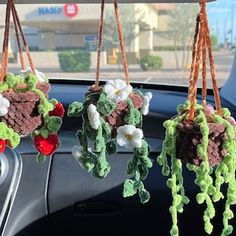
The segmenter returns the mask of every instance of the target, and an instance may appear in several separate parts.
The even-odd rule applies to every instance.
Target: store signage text
[[[63,7],[59,6],[53,6],[49,7],[47,6],[43,7],[39,7],[38,10],[38,14],[41,15],[59,15],[64,13],[65,16],[70,18],[74,17],[78,14],[79,10],[79,8],[77,4],[65,4]]]
[[[39,7],[38,10],[38,14],[41,15],[57,15],[61,14],[62,10],[62,8],[60,7],[54,6],[56,7]]]

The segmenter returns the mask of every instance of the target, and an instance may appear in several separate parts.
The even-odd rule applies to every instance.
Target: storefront
[[[95,53],[96,49],[98,25],[99,24],[100,8],[99,4],[70,4],[46,5],[37,4],[25,7],[22,5],[17,5],[18,9],[26,37],[31,50],[36,52],[49,51],[57,52],[65,49],[78,48],[83,48]],[[153,30],[157,28],[158,24],[158,12],[154,5],[148,4],[133,4],[132,6],[134,14],[134,21],[138,21],[133,29],[137,36],[132,41],[127,51],[128,58],[131,63],[137,63],[141,54],[153,51]],[[16,42],[13,29],[11,32],[11,49],[13,52],[17,52]],[[105,18],[113,9],[113,5],[107,4]],[[0,18],[0,30],[3,31],[4,19]],[[105,53],[108,58],[111,53],[111,50],[106,49]],[[4,7],[1,7],[0,14],[4,16]],[[139,17],[142,13],[144,17]],[[107,63],[105,59],[103,63]]]

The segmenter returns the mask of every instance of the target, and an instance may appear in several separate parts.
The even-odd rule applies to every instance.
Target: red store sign
[[[70,18],[75,17],[78,13],[79,9],[77,4],[68,4],[64,5],[64,12],[65,16],[70,17]]]

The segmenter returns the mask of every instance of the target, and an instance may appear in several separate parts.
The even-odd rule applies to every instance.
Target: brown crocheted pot
[[[39,95],[31,91],[29,91],[22,93],[17,93],[13,91],[7,91],[2,93],[3,97],[7,98],[9,100],[10,104],[9,110],[7,115],[1,118],[1,121],[4,122],[17,133],[22,136],[26,136],[30,134],[42,124],[42,118],[40,114],[39,116],[38,110],[38,106],[40,99]],[[47,83],[41,83],[36,87],[44,92],[46,97],[50,89],[50,85]]]
[[[125,125],[126,124],[124,120],[125,116],[129,113],[129,109],[128,105],[126,101],[122,101],[118,103],[117,104],[115,110],[108,116],[103,118],[107,121],[111,127],[112,131],[112,138],[115,138],[117,134],[117,129],[121,126]],[[135,108],[138,109],[140,109],[143,105],[143,97],[138,94],[133,92],[129,96],[133,103]],[[98,93],[98,95],[101,91],[102,89],[100,86],[100,88],[95,90],[93,86],[92,86],[87,94]],[[97,103],[97,101],[91,100],[91,104],[92,102],[95,106]]]
[[[176,157],[181,160],[185,163],[193,164],[199,166],[202,161],[202,157],[197,155],[197,145],[201,143],[202,139],[202,134],[201,134],[199,125],[191,121],[185,121],[180,124],[177,127],[176,151]],[[224,141],[227,140],[226,130],[225,125],[212,123],[208,123],[209,129],[209,142],[207,151],[208,155],[209,163],[212,167],[217,166],[223,160],[227,153],[223,146]]]

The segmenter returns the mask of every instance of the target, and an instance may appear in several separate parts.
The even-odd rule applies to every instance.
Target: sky
[[[212,32],[218,36],[220,40],[220,42],[224,42],[224,35],[227,35],[228,41],[232,42],[231,41],[231,31],[233,28],[233,39],[235,43],[236,41],[236,0],[217,0],[216,2],[208,3],[208,13],[209,21]]]

